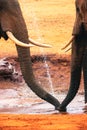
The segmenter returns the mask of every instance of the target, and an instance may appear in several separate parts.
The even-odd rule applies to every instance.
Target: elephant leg
[[[83,73],[84,81],[84,85],[85,97],[85,103],[87,103],[87,48],[86,48],[84,53],[83,64]]]
[[[58,109],[60,111],[66,111],[66,106],[72,101],[76,94],[79,88],[81,78],[81,74],[82,64],[83,52],[84,48],[79,46],[77,46],[77,44],[73,42],[72,47],[72,56],[71,71],[71,76],[70,87],[67,95],[64,100],[61,104]]]

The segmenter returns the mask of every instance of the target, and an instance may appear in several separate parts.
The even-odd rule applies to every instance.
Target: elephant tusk
[[[73,48],[71,47],[64,52],[67,52]]]
[[[12,32],[8,31],[6,33],[9,38],[13,41],[16,42],[14,43],[20,46],[28,48],[34,46],[35,45],[41,47],[51,48],[53,46],[45,44],[40,44],[37,42],[36,42],[33,40],[29,38],[29,42],[33,44],[27,44],[22,42],[15,38],[15,37]]]
[[[51,48],[53,46],[46,44],[41,44],[37,42],[30,38],[29,37],[29,42],[32,44],[40,47]]]
[[[72,43],[74,39],[74,35],[69,42],[69,43],[65,45],[62,49],[63,50],[71,44],[71,41]]]
[[[16,43],[14,44],[16,44],[23,47],[32,47],[34,45],[24,43],[15,38],[15,36],[11,33],[13,32],[7,31],[6,33],[9,38],[14,42]]]

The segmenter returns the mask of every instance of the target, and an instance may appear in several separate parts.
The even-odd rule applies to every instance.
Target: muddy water
[[[28,88],[26,84],[22,84],[22,85],[15,84],[16,87],[12,88],[10,86],[9,90],[8,88],[0,89],[0,113],[11,113],[9,114],[13,113],[22,114],[20,113],[25,114],[49,114],[60,113],[53,108],[55,107],[50,104],[44,101],[39,98]],[[71,102],[67,108],[67,112],[70,113],[85,113],[87,108],[86,107],[84,103],[84,95],[81,94],[77,94],[77,95],[73,101]],[[56,98],[61,102],[64,98],[67,95],[64,93],[60,93],[56,92],[55,95]]]

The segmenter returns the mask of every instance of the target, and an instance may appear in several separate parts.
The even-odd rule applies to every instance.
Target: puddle
[[[60,113],[56,110],[55,110],[54,106],[53,106],[50,104],[44,101],[39,98],[30,90],[28,89],[30,88],[23,86],[25,87],[21,87],[17,89],[0,89],[0,113],[8,113],[12,114],[10,113],[16,114],[14,113],[19,114],[49,114]],[[67,110],[68,113],[76,113],[74,114],[85,113],[87,110],[85,109],[87,109],[84,102],[84,95],[82,95],[78,94],[70,104],[68,105]],[[61,103],[64,98],[65,98],[66,94],[59,93],[61,94],[55,94],[55,96]]]

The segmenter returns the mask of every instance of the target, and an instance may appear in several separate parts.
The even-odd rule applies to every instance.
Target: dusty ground
[[[61,115],[61,114],[59,115],[38,115],[40,116],[36,115],[1,115],[0,118],[0,124],[1,130],[32,130],[30,129],[35,130],[86,130],[87,128],[87,122],[86,124],[87,115]],[[80,116],[80,118],[78,117]]]
[[[70,74],[70,51],[66,53],[60,49],[70,40],[68,39],[70,39],[75,18],[75,14],[74,1],[72,0],[69,1],[65,0],[57,1],[59,0],[49,0],[51,1],[43,0],[19,0],[27,26],[29,33],[30,37],[31,37],[40,42],[50,43],[53,47],[49,49],[43,49],[36,47],[32,47],[31,49],[31,53],[33,65],[34,72],[36,77],[37,77],[39,82],[44,85],[48,91],[50,89],[46,86],[49,86],[48,79],[48,77],[43,57],[44,54],[46,56],[47,62],[50,72],[51,79],[54,87],[54,92],[56,93],[63,92],[67,92],[69,86]],[[47,115],[17,115],[2,115],[1,113],[0,118],[0,129],[3,130],[10,130],[8,129],[16,130],[31,130],[29,129],[38,130],[86,130],[87,128],[86,122],[87,118],[86,114],[78,115],[63,115],[59,114],[51,115],[53,114]],[[14,44],[10,44],[12,43],[9,39],[7,42],[2,39],[0,41],[0,58],[7,57],[17,57],[16,49]],[[17,88],[19,85],[19,89],[21,85],[8,80],[7,81],[1,80],[0,83],[0,89],[4,89],[4,90],[8,89]],[[82,95],[83,93],[83,85],[81,85],[81,89],[79,91]],[[14,108],[15,112],[16,108]],[[5,111],[5,108],[4,110],[1,111]],[[43,71],[40,70],[42,69]]]

